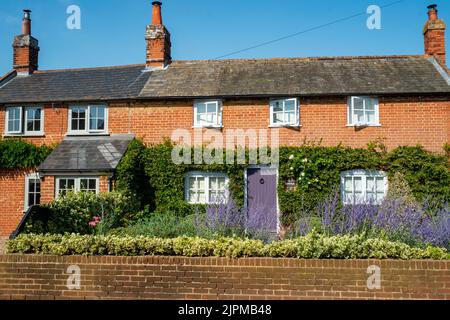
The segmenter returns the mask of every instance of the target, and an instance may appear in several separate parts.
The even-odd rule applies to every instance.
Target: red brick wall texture
[[[283,299],[287,300],[306,299],[443,299],[450,300],[450,261],[335,260],[308,260],[255,258],[247,259],[159,257],[74,257],[5,255],[0,257],[0,299],[42,300],[57,299],[214,299]],[[379,266],[381,279],[380,289],[368,289],[367,282],[370,275],[366,270],[371,266]],[[69,266],[78,266],[80,271],[80,288],[71,290],[67,288],[68,271]]]
[[[353,147],[365,147],[368,142],[382,138],[389,149],[404,145],[415,145],[420,144],[430,151],[442,153],[444,144],[450,142],[450,103],[447,98],[430,97],[380,98],[380,127],[371,127],[359,130],[347,126],[347,98],[300,98],[301,129],[270,129],[280,131],[280,145],[295,146],[302,145],[305,140],[319,142],[326,146],[335,146],[340,143]],[[109,133],[133,133],[147,143],[153,144],[161,142],[165,138],[170,138],[175,129],[185,129],[193,132],[193,100],[181,101],[158,101],[128,104],[115,102],[109,104]],[[268,129],[270,123],[268,99],[236,100],[223,100],[223,129]],[[38,144],[52,144],[61,141],[67,133],[67,105],[55,104],[45,104],[45,137],[25,138],[29,141]],[[4,133],[4,108],[0,108],[0,132]]]
[[[0,237],[7,237],[14,231],[21,220],[24,212],[25,190],[25,175],[29,172],[22,170],[0,170]]]

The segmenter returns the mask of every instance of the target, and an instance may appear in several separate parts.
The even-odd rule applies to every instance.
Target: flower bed
[[[221,238],[209,240],[197,237],[183,237],[171,239],[166,239],[147,237],[127,237],[80,235],[21,235],[17,238],[8,242],[7,247],[8,253],[62,255],[98,255],[131,256],[162,255],[171,256],[206,257],[210,256],[235,258],[244,257],[278,257],[308,259],[398,259],[406,260],[419,259],[450,260],[450,255],[447,249],[429,246],[425,249],[415,248],[402,243],[378,239],[367,239],[360,235],[326,237],[314,231],[306,236],[290,240],[279,241],[266,244],[262,241],[236,238]]]

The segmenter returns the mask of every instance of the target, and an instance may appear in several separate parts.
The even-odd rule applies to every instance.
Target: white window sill
[[[303,126],[299,124],[298,125],[282,124],[272,124],[268,126],[270,127],[268,128],[300,128]]]
[[[346,127],[360,128],[373,127],[380,127],[383,125],[379,124],[375,124],[359,125],[351,124],[347,124]]]
[[[201,126],[195,125],[191,128],[196,129],[222,129],[223,127],[224,126],[218,125],[203,125]]]
[[[29,133],[25,134],[19,133],[7,133],[3,134],[3,137],[7,138],[10,137],[45,137],[45,133],[41,133],[42,132],[38,133]]]
[[[108,133],[98,133],[82,132],[78,133],[74,132],[70,132],[65,135],[70,137],[73,136],[110,136],[110,134]]]

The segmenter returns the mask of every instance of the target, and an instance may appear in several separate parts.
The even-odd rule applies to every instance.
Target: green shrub
[[[123,218],[133,205],[130,197],[117,192],[97,194],[86,192],[75,193],[70,192],[58,198],[51,203],[44,206],[28,219],[25,228],[25,233],[50,233],[55,234],[74,233],[87,234],[98,233],[103,234],[113,228],[116,228],[124,224]]]
[[[7,242],[7,253],[66,255],[103,255],[126,256],[161,255],[174,256],[205,257],[211,256],[237,258],[242,257],[280,257],[304,259],[403,259],[427,259],[446,260],[450,259],[450,255],[446,249],[434,247],[429,247],[425,249],[413,248],[405,244],[378,239],[366,239],[362,236],[342,236],[326,237],[314,231],[308,235],[297,239],[280,241],[265,245],[262,241],[236,238],[221,238],[210,240],[197,237],[183,237],[168,239],[141,236],[137,237],[121,237],[112,235],[104,236],[80,235],[42,235],[24,234],[15,239]]]
[[[173,238],[181,236],[196,236],[196,229],[194,223],[195,216],[181,217],[175,214],[169,213],[161,214],[163,213],[156,213],[143,220],[141,220],[126,228],[122,228],[113,230],[110,233],[114,235],[125,236],[143,236],[165,238]]]

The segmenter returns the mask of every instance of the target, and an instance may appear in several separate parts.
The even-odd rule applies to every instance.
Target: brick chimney
[[[438,62],[445,66],[446,62],[445,34],[446,25],[443,20],[438,18],[438,14],[437,5],[433,4],[433,5],[428,6],[428,20],[425,25],[423,32],[424,33],[425,51],[426,56],[434,56]]]
[[[152,24],[146,27],[146,40],[147,44],[146,53],[146,66],[148,70],[163,69],[171,63],[171,47],[170,34],[163,24],[161,9],[162,3],[158,1],[154,1],[152,4]]]
[[[22,22],[22,35],[15,36],[13,44],[13,69],[17,71],[18,74],[31,74],[38,69],[38,57],[39,51],[38,40],[31,36],[31,10],[24,10],[24,14]]]

